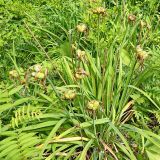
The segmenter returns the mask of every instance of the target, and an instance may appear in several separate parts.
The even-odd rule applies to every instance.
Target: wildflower
[[[76,94],[74,90],[67,90],[64,94],[64,98],[68,100],[73,100],[76,96]]]
[[[88,109],[95,111],[96,110],[100,107],[100,103],[96,100],[92,100],[90,101],[89,101],[87,105]]]
[[[80,25],[76,25],[78,26],[76,27],[78,32],[83,33],[87,31],[87,27],[86,24],[78,24]]]
[[[128,20],[131,21],[135,21],[136,20],[136,16],[132,14],[131,13],[128,17]]]
[[[76,53],[77,53],[77,58],[83,61],[85,59],[85,55],[86,55],[85,51],[81,51],[79,48]]]
[[[76,71],[75,75],[76,79],[82,79],[87,76],[88,76],[88,74],[84,69],[80,68]]]
[[[98,7],[96,8],[92,11],[94,14],[103,15],[106,13],[106,9],[103,7]]]
[[[19,76],[19,75],[17,71],[15,70],[11,70],[9,73],[10,76],[14,78],[20,77]]]
[[[142,49],[140,45],[139,44],[136,48],[137,60],[138,58],[138,60],[143,62],[148,56],[147,52]]]

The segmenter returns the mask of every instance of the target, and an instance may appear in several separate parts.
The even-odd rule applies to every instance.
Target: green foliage
[[[0,25],[1,29],[0,36],[0,59],[1,57],[0,69],[0,159],[27,160],[27,159],[40,160],[51,160],[55,159],[60,160],[99,160],[110,159],[138,160],[149,159],[147,160],[159,159],[160,139],[159,133],[160,113],[160,61],[159,46],[160,42],[159,29],[159,1],[153,0],[110,1],[102,0],[55,0],[51,1],[47,0],[40,0],[34,1],[26,0],[20,1],[2,0],[0,3]]]
[[[38,136],[35,135],[35,133],[15,133],[11,135],[10,135],[0,142],[0,158],[3,159],[10,159],[14,160],[17,159],[19,160],[24,159],[24,160],[29,158],[30,159],[34,159],[39,156],[38,155],[39,150],[37,146],[36,148],[35,145],[39,144],[41,141]]]

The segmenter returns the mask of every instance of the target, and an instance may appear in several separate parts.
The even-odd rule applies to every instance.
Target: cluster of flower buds
[[[95,14],[100,15],[105,15],[106,13],[106,9],[103,7],[98,7],[94,9],[91,11]]]
[[[83,33],[87,32],[87,25],[82,23],[78,25],[77,24],[77,28],[76,26],[78,32]]]
[[[136,52],[137,58],[140,62],[143,62],[148,56],[147,52],[142,49],[140,45],[139,44],[136,48]]]
[[[87,103],[87,107],[89,110],[93,110],[94,111],[98,109],[99,109],[100,105],[99,101],[95,100],[92,100]]]
[[[78,79],[82,79],[89,75],[83,68],[79,68],[76,72],[75,74],[75,78]]]
[[[76,95],[76,94],[75,90],[68,90],[64,92],[64,99],[68,100],[72,100],[75,99]]]
[[[24,84],[30,80],[32,81],[39,80],[44,86],[46,78],[48,74],[48,69],[50,68],[49,65],[44,64],[42,68],[42,65],[38,64],[36,64],[32,66],[25,72],[23,68],[18,68],[18,70],[13,70],[9,71],[9,75],[11,79],[16,79],[22,84]]]

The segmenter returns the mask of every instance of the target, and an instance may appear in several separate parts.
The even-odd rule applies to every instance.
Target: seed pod
[[[67,100],[73,100],[76,96],[76,94],[74,90],[67,90],[64,94],[64,98]]]
[[[78,32],[83,33],[87,31],[87,27],[86,24],[78,24],[80,25],[76,25],[78,26],[76,27]]]
[[[87,107],[89,109],[94,111],[98,109],[100,107],[100,103],[96,100],[92,100],[88,102]]]

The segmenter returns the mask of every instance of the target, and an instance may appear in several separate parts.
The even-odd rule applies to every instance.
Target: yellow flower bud
[[[85,54],[86,56],[85,51],[81,51],[79,48],[76,53],[77,53],[77,58],[81,60],[85,60]]]
[[[100,103],[99,102],[95,100],[90,100],[92,101],[89,101],[87,105],[88,109],[95,111],[96,110],[100,107]]]
[[[68,100],[73,100],[76,96],[76,94],[74,90],[67,90],[64,94],[64,98]]]
[[[87,27],[86,24],[78,24],[80,25],[76,25],[78,26],[76,27],[78,32],[83,33],[87,31]]]

